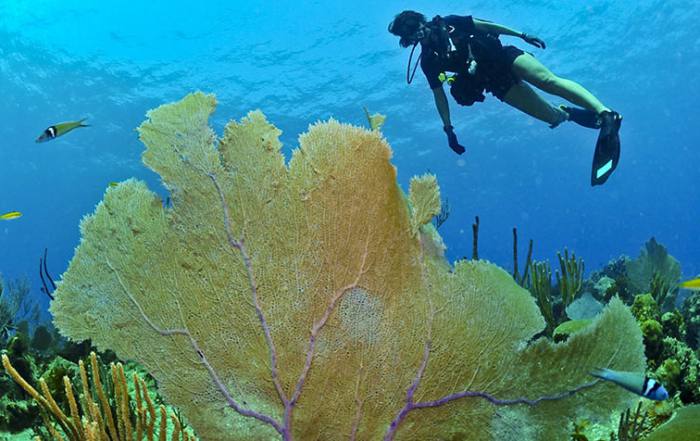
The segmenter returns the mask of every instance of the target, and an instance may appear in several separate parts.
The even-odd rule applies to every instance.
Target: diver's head
[[[388,31],[393,34],[400,37],[400,45],[403,47],[410,47],[422,41],[429,33],[429,29],[426,25],[427,21],[424,15],[414,11],[406,10],[395,16],[394,20],[388,25]]]

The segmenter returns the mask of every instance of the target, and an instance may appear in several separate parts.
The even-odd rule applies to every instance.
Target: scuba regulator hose
[[[419,42],[416,42],[413,46],[410,54],[407,66],[406,76],[407,84],[411,84],[415,75],[417,69],[422,57],[422,52],[419,56],[413,68],[413,70],[411,73],[411,68],[412,58],[415,50]]]

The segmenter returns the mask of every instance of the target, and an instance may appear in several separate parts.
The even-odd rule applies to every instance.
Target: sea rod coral
[[[280,151],[279,132],[259,111],[227,126],[220,140],[207,124],[216,104],[213,96],[198,93],[151,111],[138,133],[146,146],[144,163],[160,175],[174,202],[168,208],[142,183],[131,180],[107,190],[103,202],[81,224],[82,240],[50,306],[57,326],[70,339],[91,339],[98,347],[113,349],[122,359],[137,359],[153,373],[166,400],[180,408],[202,440],[336,439],[385,440],[463,439],[476,440],[564,439],[572,417],[590,418],[623,408],[630,394],[610,385],[599,384],[587,374],[595,366],[629,371],[644,369],[641,333],[627,307],[615,298],[593,322],[558,345],[544,339],[530,340],[546,326],[531,296],[503,270],[485,261],[459,261],[453,268],[442,256],[439,236],[429,220],[440,210],[439,189],[431,175],[415,178],[408,198],[398,186],[389,146],[379,133],[330,121],[311,126],[287,165]]]

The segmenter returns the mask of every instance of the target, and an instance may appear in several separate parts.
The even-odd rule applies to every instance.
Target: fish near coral
[[[609,369],[597,369],[590,373],[593,376],[614,383],[623,388],[629,391],[646,398],[657,401],[662,401],[668,399],[669,395],[663,385],[641,373],[617,371]]]
[[[76,128],[83,127],[89,127],[89,125],[83,123],[88,118],[84,118],[78,121],[65,122],[56,124],[49,127],[36,139],[36,143],[45,142],[54,139],[67,133],[71,131]]]
[[[700,277],[699,277],[681,283],[679,286],[684,289],[696,291],[700,291]]]

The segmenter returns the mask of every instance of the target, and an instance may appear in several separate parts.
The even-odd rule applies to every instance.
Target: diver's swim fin
[[[620,155],[620,148],[619,131],[623,117],[618,113],[613,111],[605,111],[600,114],[601,124],[593,160],[591,176],[591,186],[603,185],[616,168],[618,164]]]
[[[599,129],[601,126],[601,120],[599,116],[593,111],[586,109],[575,107],[570,107],[562,105],[559,107],[568,114],[568,120],[576,123],[584,127],[595,129]]]

